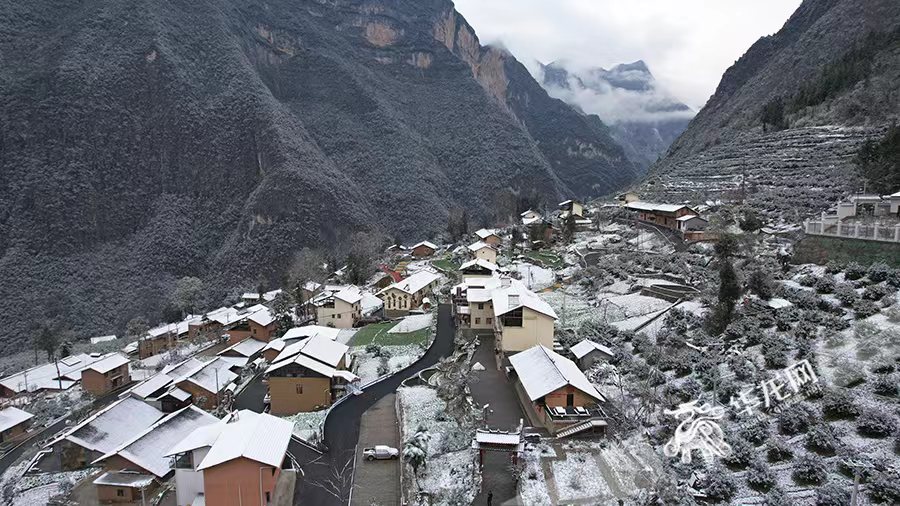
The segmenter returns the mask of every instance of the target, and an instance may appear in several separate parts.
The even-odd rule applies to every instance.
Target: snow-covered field
[[[555,281],[555,275],[553,270],[545,268],[526,262],[515,262],[507,267],[513,272],[517,272],[520,276],[521,281],[530,289],[534,291],[539,291],[547,288],[553,285]]]
[[[411,315],[404,318],[396,325],[387,331],[389,333],[408,333],[427,328],[430,326],[433,320],[433,315],[430,313],[427,314],[417,315]]]
[[[390,356],[386,360],[387,370],[384,374],[397,372],[412,364],[424,354],[425,350],[419,345],[389,345],[381,347],[382,354]],[[382,376],[379,372],[379,367],[382,363],[382,357],[376,357],[366,352],[364,346],[350,348],[357,368],[355,372],[360,378],[363,385]]]
[[[600,504],[613,500],[612,493],[592,453],[571,452],[562,460],[552,461],[551,466],[555,487],[557,491],[558,502],[564,502],[576,500],[590,500]]]

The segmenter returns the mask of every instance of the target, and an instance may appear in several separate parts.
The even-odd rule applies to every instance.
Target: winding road
[[[324,441],[328,450],[321,456],[293,442],[290,450],[303,469],[305,475],[299,479],[295,491],[294,504],[315,505],[345,505],[349,502],[352,485],[356,448],[359,436],[361,418],[364,412],[385,396],[395,391],[402,381],[437,363],[440,359],[451,355],[454,349],[455,328],[449,304],[441,304],[438,309],[438,317],[435,339],[431,346],[419,360],[395,374],[365,388],[361,395],[350,397],[334,407],[327,417],[324,428]]]

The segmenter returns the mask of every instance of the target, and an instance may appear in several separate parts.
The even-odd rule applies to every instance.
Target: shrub
[[[835,260],[832,260],[826,263],[825,272],[829,274],[837,274],[845,269],[845,264]]]
[[[807,274],[809,275],[804,275],[798,278],[797,281],[801,286],[807,287],[811,287],[815,286],[819,278],[815,276]]]
[[[855,385],[865,380],[867,375],[864,365],[862,362],[845,357],[838,357],[832,360],[832,364],[835,368],[834,373],[834,380],[837,385],[847,387]]]
[[[861,297],[852,285],[848,283],[839,283],[834,290],[834,296],[845,306],[851,306]]]
[[[776,482],[774,474],[766,463],[760,459],[756,458],[751,463],[747,475],[747,481],[750,486],[758,490],[769,490]]]
[[[774,287],[771,276],[768,273],[761,269],[756,269],[749,274],[747,281],[747,289],[761,298],[768,300],[774,295]]]
[[[852,307],[856,319],[862,319],[867,318],[876,314],[880,311],[880,307],[876,303],[869,300],[862,299],[854,302]]]
[[[782,369],[788,366],[788,347],[784,340],[776,337],[775,339],[771,339],[770,342],[764,343],[763,350],[763,354],[765,366],[770,369]]]
[[[806,403],[800,403],[787,406],[777,417],[777,422],[779,430],[783,433],[789,435],[793,435],[807,430],[811,424],[817,421],[818,417],[813,407]]]
[[[793,506],[793,502],[781,488],[774,488],[765,495],[763,506]]]
[[[769,439],[770,433],[769,435],[768,421],[755,418],[750,421],[742,425],[740,429],[740,435],[747,441],[755,445],[760,445]]]
[[[875,500],[889,504],[896,504],[900,503],[900,468],[896,466],[883,470],[878,470],[874,471],[869,481],[868,488],[869,495]]]
[[[866,287],[862,295],[863,298],[868,300],[875,301],[879,301],[889,295],[893,294],[894,290],[885,285],[875,284]]]
[[[889,396],[896,396],[900,391],[900,380],[893,374],[876,374],[871,380],[872,387],[874,392],[880,395]]]
[[[851,418],[856,417],[859,413],[859,409],[851,396],[841,389],[839,390],[836,389],[827,391],[824,396],[821,405],[824,413],[828,416],[836,418]]]
[[[788,460],[793,458],[793,451],[790,446],[777,439],[771,439],[766,446],[766,454],[768,459],[773,462],[778,462]]]
[[[882,437],[890,435],[897,427],[896,419],[888,412],[880,408],[866,408],[857,419],[857,429],[860,434],[872,437]]]
[[[729,466],[742,468],[747,466],[755,457],[754,447],[747,441],[739,436],[733,437],[728,441],[732,451],[721,460]]]
[[[866,268],[856,262],[851,262],[846,266],[845,273],[845,278],[849,280],[856,280],[860,279],[865,276],[867,272]]]
[[[877,262],[872,264],[869,268],[867,273],[868,277],[872,282],[877,283],[887,280],[892,271],[892,270],[889,266],[882,262]]]
[[[839,443],[838,439],[829,425],[824,423],[819,423],[812,427],[806,434],[805,441],[807,448],[821,454],[829,455],[833,455]]]
[[[833,277],[827,276],[818,279],[815,284],[815,288],[818,293],[828,294],[833,292],[835,288],[835,283]]]
[[[825,466],[820,457],[806,454],[796,460],[792,475],[795,481],[800,484],[822,484],[827,478],[827,471]]]
[[[717,465],[708,469],[704,482],[704,489],[709,498],[715,501],[729,501],[737,490],[737,487],[729,471]]]
[[[851,499],[849,491],[839,484],[832,481],[818,489],[816,495],[816,506],[845,506],[849,504]]]

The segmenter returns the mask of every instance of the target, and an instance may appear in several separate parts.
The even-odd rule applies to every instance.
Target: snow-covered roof
[[[428,241],[422,241],[418,243],[409,248],[414,249],[420,246],[424,246],[429,248],[433,250],[437,250],[438,247],[435,244]]]
[[[232,345],[218,353],[218,355],[223,355],[229,352],[234,352],[244,357],[251,357],[262,351],[267,346],[267,342],[260,341],[249,337]]]
[[[239,321],[243,318],[245,313],[233,307],[223,307],[205,314],[205,317],[209,320],[214,321],[224,326],[233,324]]]
[[[173,441],[180,441],[196,428],[218,422],[217,418],[192,405],[190,405],[163,418],[125,442],[115,449],[108,452],[92,463],[96,464],[113,456],[118,455],[132,463],[160,478],[165,476],[171,471],[170,459],[165,455]]]
[[[768,307],[775,309],[780,309],[788,307],[793,306],[793,303],[785,299],[781,298],[771,298],[767,303]]]
[[[186,401],[192,397],[190,393],[182,389],[177,387],[173,387],[166,392],[160,397],[164,397],[169,396],[177,400],[182,402]]]
[[[574,201],[570,199],[571,200],[566,200],[562,202],[561,202],[557,205],[560,207],[566,206],[572,203]]]
[[[117,335],[109,335],[105,336],[91,337],[90,340],[91,344],[99,344],[97,343],[112,341],[117,339]]]
[[[478,241],[469,245],[468,248],[470,251],[475,252],[485,248],[488,248],[496,251],[495,247],[482,241]]]
[[[181,377],[186,374],[204,364],[204,362],[194,357],[191,357],[179,363],[165,366],[161,372],[165,373],[175,378]]]
[[[133,488],[139,489],[148,487],[153,483],[154,477],[143,473],[131,471],[114,471],[109,472],[105,472],[93,481],[93,485],[100,485]]]
[[[440,279],[440,275],[432,272],[423,270],[416,273],[401,281],[388,286],[379,292],[379,294],[385,293],[393,288],[409,294],[414,294]]]
[[[539,345],[511,356],[509,360],[530,399],[534,401],[543,397],[565,386],[572,386],[600,401],[606,400],[590,382],[574,362],[541,345]]]
[[[354,304],[358,302],[362,299],[362,291],[356,286],[352,285],[348,285],[338,292],[334,294],[334,298],[341,300],[350,304]]]
[[[458,270],[462,271],[475,266],[479,267],[495,272],[499,270],[499,266],[494,263],[479,258],[463,263]]]
[[[531,217],[523,217],[522,220],[523,225],[530,225],[534,223],[538,222],[542,220],[542,217],[539,215]]]
[[[0,410],[0,432],[5,431],[22,423],[33,418],[34,415],[15,407],[8,407]]]
[[[489,237],[493,236],[500,237],[495,229],[487,229],[483,228],[475,232],[475,235],[483,240]]]
[[[556,319],[557,315],[551,306],[523,284],[517,280],[511,280],[510,286],[494,289],[491,294],[491,298],[495,315],[499,316],[521,307],[525,307],[550,317]]]
[[[45,389],[54,390],[60,389],[60,382],[58,378],[62,378],[62,390],[68,389],[81,379],[81,371],[102,357],[93,357],[84,353],[76,355],[72,355],[59,360],[58,364],[48,363],[39,365],[9,376],[0,380],[0,385],[16,393],[26,391],[26,385],[29,392]],[[57,375],[57,364],[59,368],[59,375]]]
[[[314,292],[319,289],[322,285],[319,283],[312,281],[307,281],[307,282],[303,284],[302,288],[307,291]]]
[[[258,300],[260,297],[259,293],[255,292],[246,292],[241,295],[242,300],[243,299],[254,300]]]
[[[293,430],[292,422],[266,414],[261,414],[248,410],[242,410],[230,414],[218,423],[198,429],[188,435],[186,439],[192,439],[188,445],[175,445],[182,447],[181,451],[188,451],[187,446],[192,446],[199,443],[211,448],[198,466],[199,471],[239,458],[246,458],[268,466],[280,467],[285,457]],[[180,453],[169,450],[168,454]],[[200,431],[196,438],[194,433]]]
[[[77,425],[67,430],[60,436],[55,439],[51,444],[55,444],[59,440],[65,439],[91,451],[95,451],[103,454],[112,451],[136,434],[144,430],[164,416],[163,412],[149,404],[132,397],[126,397],[113,403],[94,414]]]
[[[610,348],[590,340],[585,339],[570,348],[570,349],[576,358],[580,359],[593,351],[599,351],[611,357],[615,355]]]
[[[166,387],[171,384],[174,378],[164,373],[159,373],[132,387],[128,393],[139,399],[145,399],[151,396],[156,392]]]
[[[264,327],[270,324],[275,321],[274,315],[270,309],[265,307],[249,315],[248,319]]]
[[[266,371],[266,375],[292,364],[296,364],[316,372],[328,378],[339,377],[348,381],[355,381],[359,377],[345,370],[339,370],[334,367],[314,359],[303,354],[298,354],[285,360],[275,361]]]
[[[272,290],[264,293],[263,296],[263,300],[267,302],[270,302],[274,300],[277,296],[283,292],[283,290],[281,289],[275,289],[277,290]]]
[[[103,357],[86,368],[97,372],[103,374],[127,364],[131,361],[128,358],[118,353],[113,352]]]
[[[309,338],[289,345],[275,358],[274,362],[280,362],[298,355],[304,355],[335,368],[345,356],[350,349],[347,345],[337,342],[323,335],[317,334]]]
[[[689,206],[682,204],[662,204],[638,201],[628,203],[624,206],[629,209],[643,211],[667,212],[672,213]]]
[[[491,431],[476,430],[476,440],[479,443],[494,444],[517,445],[521,442],[521,435],[517,433],[489,432]]]
[[[196,428],[168,450],[166,456],[174,456],[178,454],[203,448],[211,447],[215,442],[222,430],[223,421],[219,420],[218,422]]]
[[[530,209],[520,213],[520,217],[524,217],[529,214],[531,213],[538,214],[540,214],[535,211]]]
[[[697,215],[686,215],[676,218],[677,221],[685,222],[687,221],[694,220],[709,221]]]
[[[208,392],[215,394],[223,390],[233,381],[239,377],[237,374],[230,370],[234,363],[217,356],[216,358],[202,365],[179,378],[175,380],[176,385],[185,382],[189,382],[204,389]]]

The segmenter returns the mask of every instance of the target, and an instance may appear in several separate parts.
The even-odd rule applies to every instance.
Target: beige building
[[[351,285],[341,287],[336,291],[325,291],[313,300],[312,303],[316,308],[317,325],[338,328],[353,328],[362,315],[361,307],[362,293],[358,287]]]
[[[393,317],[408,315],[410,311],[418,309],[424,300],[437,286],[441,275],[427,271],[420,271],[399,282],[395,283],[380,291],[378,295],[384,302],[384,316]]]
[[[584,218],[584,209],[582,203],[576,200],[567,200],[559,203],[559,207],[561,212],[560,218],[565,219],[569,213],[573,214],[577,218]]]
[[[483,241],[478,241],[468,246],[469,252],[473,255],[475,259],[480,259],[496,264],[498,252],[496,247]]]
[[[275,359],[272,365],[266,370],[270,402],[270,412],[274,415],[283,416],[326,408],[346,392],[347,385],[358,382],[359,378],[347,370],[349,365],[348,346],[334,341],[323,335],[316,334],[311,337],[286,346]]]
[[[495,229],[480,229],[474,233],[477,238],[482,242],[489,244],[493,246],[498,246],[502,243],[502,239]]]

